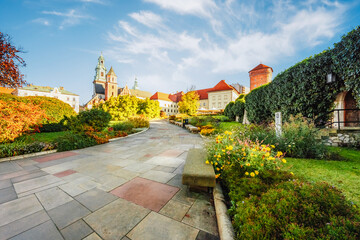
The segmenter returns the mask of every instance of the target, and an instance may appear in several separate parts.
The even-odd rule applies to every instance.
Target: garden
[[[87,147],[99,144],[107,143],[111,139],[126,136],[143,130],[149,127],[149,120],[159,117],[160,112],[160,108],[157,102],[148,99],[142,100],[132,96],[120,96],[109,100],[89,110],[83,111],[78,114],[67,104],[55,98],[43,97],[19,97],[8,94],[0,94],[0,127],[1,131],[0,136],[0,158],[9,157],[50,150],[65,151]]]

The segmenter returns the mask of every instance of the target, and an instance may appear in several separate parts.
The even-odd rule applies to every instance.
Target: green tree
[[[161,108],[158,101],[154,101],[149,99],[149,98],[144,99],[146,100],[139,99],[138,102],[138,114],[143,115],[146,117],[151,118],[155,118],[160,116],[160,112]]]
[[[199,107],[199,95],[194,91],[189,91],[191,92],[187,92],[184,96],[183,94],[181,101],[177,104],[179,105],[179,110],[181,113],[185,113],[189,115],[193,115],[196,114],[197,110]]]
[[[232,101],[233,102],[229,102],[226,106],[224,110],[224,115],[228,117],[229,119],[234,120],[235,118],[234,112],[233,111],[233,107],[235,103]]]
[[[245,99],[243,98],[238,98],[235,102],[231,109],[235,117],[238,116],[239,118],[238,122],[242,123],[244,114],[245,106]]]
[[[98,106],[101,109],[111,114],[113,120],[123,120],[127,119],[136,115],[138,111],[138,99],[134,96],[125,95],[123,96],[118,96],[117,98],[111,97],[109,100],[102,103]]]

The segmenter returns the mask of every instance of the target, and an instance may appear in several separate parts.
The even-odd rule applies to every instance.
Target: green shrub
[[[124,131],[128,132],[132,131],[132,130],[134,127],[133,123],[128,121],[124,121],[126,122],[123,122],[112,125],[112,127],[114,131]]]
[[[92,128],[96,131],[101,131],[108,126],[109,123],[111,119],[111,115],[107,112],[104,111],[100,109],[92,108],[93,109],[81,112],[80,112],[77,118],[78,121],[75,120],[74,122],[76,125],[80,123],[80,124],[91,127]]]
[[[332,187],[325,183],[319,183],[313,184],[295,181],[284,182],[271,189],[259,196],[251,196],[243,201],[236,203],[236,209],[233,216],[233,221],[236,234],[239,239],[359,239],[360,235],[360,217],[354,208],[336,188]]]
[[[56,140],[57,144],[57,150],[58,152],[84,148],[92,146],[97,145],[97,143],[95,139],[89,137],[82,133],[78,133],[68,132],[64,136],[60,137]]]
[[[64,131],[65,129],[64,125],[63,125],[60,120],[60,122],[58,123],[50,123],[44,124],[39,128],[40,132],[57,132]]]
[[[134,127],[135,128],[148,128],[150,125],[149,120],[147,118],[139,116],[135,117],[133,117],[128,120]]]
[[[238,122],[242,123],[243,121],[245,106],[245,99],[241,98],[243,99],[240,99],[236,100],[232,108],[232,109],[234,116],[238,116],[239,118]]]
[[[233,102],[229,102],[226,106],[224,110],[224,115],[228,117],[231,120],[235,120],[235,116],[234,114],[233,107],[235,103]]]
[[[44,151],[54,149],[56,145],[47,143],[39,142],[28,143],[19,141],[19,142],[0,144],[0,158],[7,157],[15,156],[32,153]]]

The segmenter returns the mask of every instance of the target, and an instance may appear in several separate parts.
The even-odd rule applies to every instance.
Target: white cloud
[[[163,23],[162,25],[163,20],[162,20],[161,16],[160,16],[149,11],[141,11],[138,13],[132,13],[128,15],[138,22],[147,26],[151,28],[162,27],[163,27]]]
[[[50,21],[44,18],[38,18],[33,20],[32,21],[32,22],[40,24],[45,26],[49,26],[51,25]]]
[[[63,20],[60,25],[59,28],[62,29],[67,26],[70,26],[78,24],[81,22],[81,19],[92,19],[92,17],[79,13],[77,10],[73,9],[69,9],[67,12],[51,11],[42,11],[43,14],[56,16],[63,17]]]
[[[253,67],[261,62],[271,65],[281,62],[284,57],[293,56],[301,51],[318,45],[325,40],[330,39],[336,34],[346,8],[344,4],[335,3],[331,4],[327,3],[321,4],[310,2],[303,5],[295,5],[288,1],[274,1],[270,8],[262,9],[257,4],[251,4],[246,8],[242,8],[245,3],[229,0],[216,6],[212,6],[213,1],[179,1],[145,0],[157,4],[163,8],[183,14],[198,14],[201,20],[207,19],[212,32],[204,28],[179,29],[176,23],[167,21],[166,25],[161,17],[153,12],[142,11],[128,15],[134,20],[150,28],[148,31],[143,31],[142,26],[135,26],[130,22],[120,21],[115,31],[108,32],[108,40],[116,50],[112,52],[111,57],[116,59],[117,54],[128,61],[122,61],[132,66],[142,66],[142,73],[145,79],[145,72],[151,76],[152,83],[148,85],[157,88],[165,86],[171,89],[194,83],[205,76],[247,73]],[[209,9],[215,9],[213,14]]]
[[[210,12],[217,7],[213,0],[145,0],[143,1],[148,2],[156,4],[162,8],[174,11],[180,14],[190,14],[204,16],[208,17],[211,13]]]

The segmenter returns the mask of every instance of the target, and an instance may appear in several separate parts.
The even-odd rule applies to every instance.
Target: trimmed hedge
[[[358,27],[347,34],[339,43],[335,44],[333,49],[326,50],[321,53],[306,59],[285,70],[285,71],[277,75],[272,82],[255,89],[245,97],[246,101],[245,108],[248,115],[248,120],[254,123],[270,122],[274,117],[274,112],[281,111],[285,120],[291,115],[300,113],[305,117],[310,118],[315,121],[315,125],[322,125],[330,118],[329,111],[333,108],[336,97],[339,93],[345,90],[352,92],[360,105],[360,28]],[[327,83],[326,76],[330,73],[336,74],[336,82]]]
[[[0,94],[0,99],[6,102],[10,101],[14,101],[26,103],[31,103],[36,106],[38,106],[43,110],[48,117],[43,119],[42,124],[52,123],[57,123],[61,121],[65,116],[69,117],[77,115],[72,107],[68,104],[58,99],[49,97],[39,96],[34,96],[20,97],[9,94]]]

